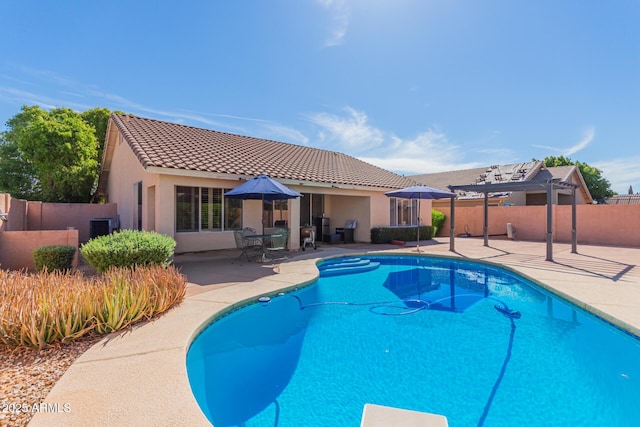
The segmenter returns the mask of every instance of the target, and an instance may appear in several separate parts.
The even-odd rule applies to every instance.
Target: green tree
[[[94,127],[96,137],[98,141],[98,162],[101,163],[102,159],[102,155],[104,148],[109,118],[112,112],[109,109],[101,107],[98,107],[82,112],[81,116],[83,120]],[[125,114],[124,112],[114,109],[113,114]]]
[[[93,126],[98,143],[97,162],[96,179],[92,191],[92,195],[95,191],[98,184],[98,178],[101,170],[103,154],[108,124],[111,112],[108,108],[97,107],[83,112],[82,111],[81,116],[84,121]],[[114,113],[119,114],[124,114],[123,112],[115,110]]]
[[[88,202],[98,174],[98,142],[94,127],[83,120],[80,114],[68,108],[57,108],[47,111],[37,106],[23,106],[22,111],[7,122],[7,131],[3,133],[0,143],[0,165],[9,169],[14,172],[8,183],[0,182],[0,190],[8,192],[17,197],[53,202]]]
[[[39,200],[41,194],[38,180],[32,175],[33,168],[30,162],[26,160],[20,151],[16,143],[5,141],[0,135],[0,192],[8,193],[17,198],[31,200]]]
[[[578,161],[572,161],[570,158],[562,156],[549,156],[544,159],[544,163],[546,167],[568,166],[577,166],[581,173],[585,181],[587,187],[593,199],[598,201],[602,201],[606,198],[614,195],[615,193],[611,188],[610,182],[602,176],[602,171],[597,168]]]

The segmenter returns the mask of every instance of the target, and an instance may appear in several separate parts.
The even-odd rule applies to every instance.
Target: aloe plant
[[[183,300],[186,288],[186,278],[173,267],[150,266],[142,268],[111,268],[102,276],[86,277],[78,272],[41,272],[33,274],[0,270],[0,300],[4,301],[0,307],[0,343],[11,346],[25,346],[41,349],[54,342],[68,342],[89,334],[105,334],[124,328],[136,322],[151,318],[165,311]]]

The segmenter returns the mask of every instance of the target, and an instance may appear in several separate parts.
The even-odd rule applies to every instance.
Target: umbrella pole
[[[265,229],[264,208],[264,194],[262,194],[262,199],[260,210],[261,208],[261,213],[262,233],[263,237],[262,238],[262,249],[261,262],[264,263],[266,262],[265,243]]]
[[[262,194],[262,198],[261,209],[261,215],[262,233],[260,234],[264,235],[265,233],[265,228],[264,209],[264,194]]]
[[[418,203],[417,222],[418,226],[417,231],[417,240],[416,251],[419,252],[420,252],[419,242],[420,242],[419,234],[420,232],[420,198],[418,198]]]

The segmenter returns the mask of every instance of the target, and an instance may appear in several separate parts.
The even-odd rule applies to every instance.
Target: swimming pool
[[[364,404],[369,403],[445,415],[450,426],[637,425],[640,413],[640,344],[639,340],[545,291],[520,276],[495,266],[462,260],[416,256],[363,256],[330,260],[319,264],[321,278],[309,287],[237,310],[212,323],[194,340],[187,356],[187,369],[192,390],[203,412],[216,427],[233,425],[258,426],[359,426]]]

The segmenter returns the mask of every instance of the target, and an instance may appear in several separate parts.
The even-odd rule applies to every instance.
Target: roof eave
[[[146,172],[154,174],[176,176],[196,178],[215,179],[233,181],[244,181],[254,178],[254,175],[234,174],[184,169],[180,169],[152,166],[145,167]],[[371,191],[382,192],[396,189],[393,187],[378,187],[348,184],[308,181],[309,180],[282,179],[275,177],[274,179],[285,185],[296,185],[304,187],[345,189],[348,190]]]
[[[100,173],[98,179],[98,185],[94,196],[100,197],[104,197],[106,193],[107,184],[110,171],[117,138],[119,134],[119,132],[113,124],[112,115],[108,121],[104,146],[103,151]]]

